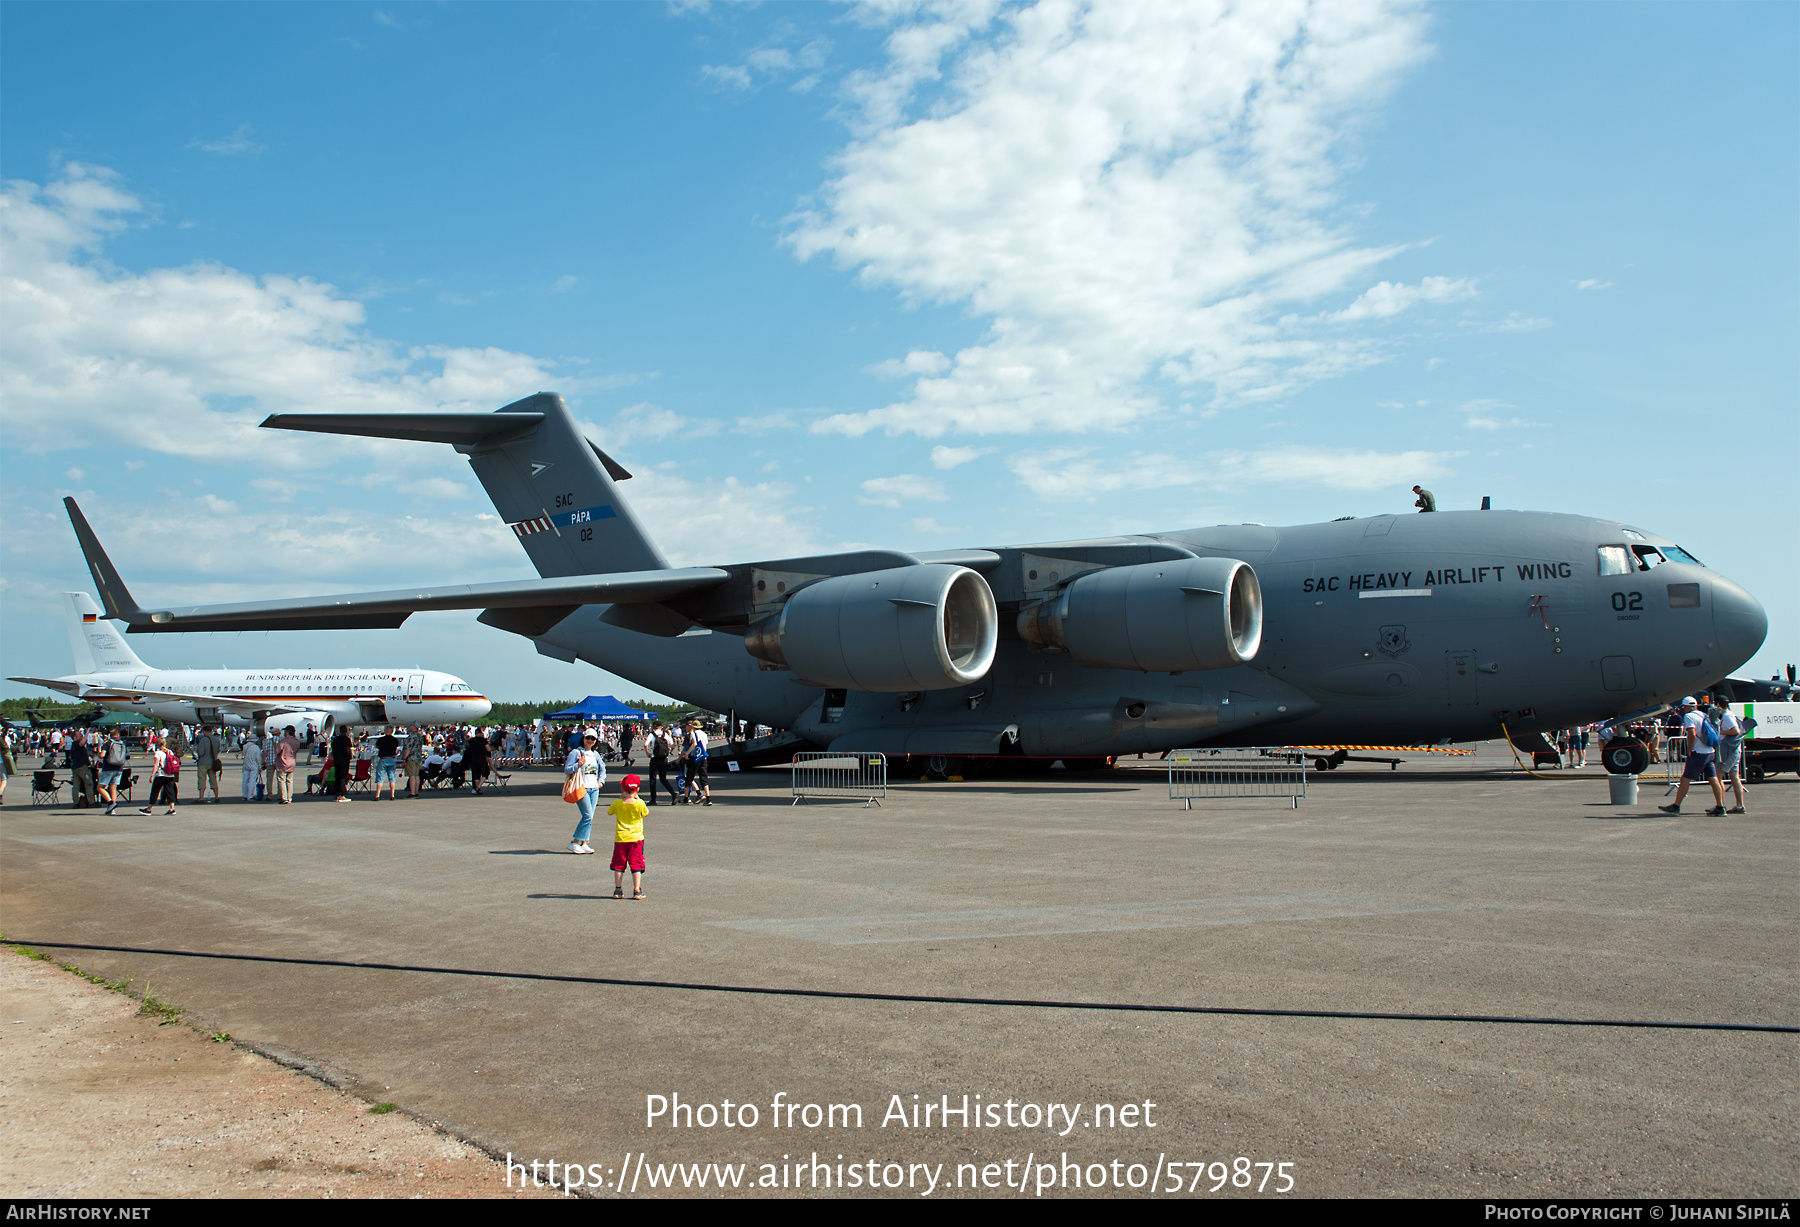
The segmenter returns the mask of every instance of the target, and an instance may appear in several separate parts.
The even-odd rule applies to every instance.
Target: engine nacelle
[[[280,736],[288,725],[293,725],[303,740],[310,725],[319,739],[328,739],[336,725],[335,717],[330,713],[319,711],[277,713],[270,715],[265,722],[265,732],[271,736]]]
[[[1250,565],[1234,559],[1206,558],[1116,567],[1082,575],[1045,601],[1021,610],[1016,623],[1020,637],[1037,648],[1066,650],[1079,665],[1156,672],[1179,672],[1233,667],[1253,659],[1261,643],[1262,609],[1260,586]]]
[[[894,693],[952,688],[979,680],[991,667],[997,644],[997,610],[987,581],[971,569],[945,564],[920,564],[819,580],[793,592],[776,613],[751,627],[745,641],[746,651],[770,667],[792,669],[802,680],[821,686]]]

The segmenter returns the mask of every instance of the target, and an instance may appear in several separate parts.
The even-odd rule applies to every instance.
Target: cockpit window
[[[1683,562],[1698,566],[1704,566],[1699,560],[1678,546],[1666,546],[1660,548],[1667,561]]]
[[[1659,565],[1665,561],[1664,555],[1655,547],[1647,545],[1634,545],[1630,547],[1637,560],[1637,570],[1642,571],[1647,571]]]
[[[1598,547],[1598,572],[1601,576],[1629,574],[1634,568],[1628,560],[1630,556],[1624,545],[1603,545]]]

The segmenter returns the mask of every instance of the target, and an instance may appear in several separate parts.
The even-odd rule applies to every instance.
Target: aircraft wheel
[[[1316,772],[1323,772],[1331,769],[1327,759],[1321,757],[1313,759],[1313,767]]]
[[[1602,752],[1602,762],[1608,774],[1641,774],[1649,765],[1649,753],[1643,743],[1633,738],[1615,738],[1607,743]]]
[[[925,773],[932,779],[941,780],[946,779],[950,772],[950,760],[947,756],[939,755],[929,756]]]

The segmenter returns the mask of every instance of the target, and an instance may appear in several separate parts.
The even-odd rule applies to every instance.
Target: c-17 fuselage
[[[822,690],[759,668],[736,636],[697,630],[673,639],[652,638],[601,623],[598,609],[581,609],[538,638],[541,651],[582,659],[694,703],[794,731],[820,744],[912,754],[1003,753],[1013,741],[1027,755],[1101,755],[1158,751],[1199,742],[1224,745],[1466,741],[1585,723],[1662,703],[1711,683],[1751,657],[1767,630],[1762,607],[1739,586],[1703,567],[1666,539],[1609,521],[1554,514],[1473,511],[1383,516],[1293,527],[1225,526],[1140,537],[996,549],[982,571],[996,598],[1002,631],[991,670],[969,686],[904,695]],[[1058,565],[1058,583],[1095,566],[1091,560],[1154,544],[1250,563],[1259,579],[1264,613],[1260,648],[1249,664],[1175,673],[1079,667],[1066,652],[1038,650],[1009,631]]]

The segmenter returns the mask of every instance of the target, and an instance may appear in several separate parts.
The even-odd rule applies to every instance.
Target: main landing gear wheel
[[[1649,766],[1649,753],[1643,743],[1633,738],[1615,738],[1607,743],[1602,752],[1603,765],[1609,774],[1641,774]]]

